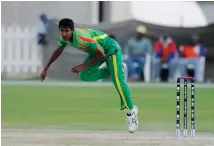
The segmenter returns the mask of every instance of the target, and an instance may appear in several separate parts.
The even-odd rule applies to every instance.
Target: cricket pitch
[[[33,129],[35,130],[29,129],[2,129],[2,146],[127,146],[185,146],[214,146],[214,134],[202,134],[196,133],[196,137],[176,137],[174,132],[148,132],[138,131],[133,134],[131,134],[125,131],[87,131],[57,130],[47,130]]]

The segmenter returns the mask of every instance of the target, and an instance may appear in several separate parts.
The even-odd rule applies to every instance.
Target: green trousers
[[[126,82],[124,73],[123,69],[122,60],[122,54],[120,46],[114,41],[108,43],[112,43],[114,44],[110,46],[112,47],[116,47],[117,49],[117,53],[112,55],[105,61],[107,65],[107,68],[98,68],[105,62],[103,61],[99,61],[86,68],[80,72],[79,71],[79,76],[81,80],[86,81],[94,81],[106,78],[110,76],[117,91],[120,97],[121,105],[121,110],[125,109],[132,110],[133,108],[133,103],[129,88]],[[85,60],[84,62],[88,61],[89,60],[94,57],[94,54],[89,54]]]

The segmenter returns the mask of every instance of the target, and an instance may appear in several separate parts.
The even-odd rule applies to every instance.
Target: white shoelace
[[[129,116],[126,116],[126,123],[131,124],[135,122],[136,120],[136,118],[133,118],[133,114]]]

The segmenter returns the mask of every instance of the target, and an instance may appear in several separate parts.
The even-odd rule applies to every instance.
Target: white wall
[[[110,14],[110,18],[111,22],[116,22],[124,20],[132,19],[136,19],[153,23],[163,25],[179,26],[192,27],[199,26],[203,26],[208,24],[208,22],[213,21],[214,23],[214,2],[199,2],[199,6],[197,2],[169,2],[171,1],[165,2],[161,2],[155,1],[157,2],[141,1],[111,1]]]
[[[214,9],[214,2],[203,3],[202,8],[206,14],[206,16],[203,13],[203,12],[197,4],[196,2],[159,2],[137,1],[110,1],[110,8],[109,17],[111,22],[116,22],[135,18],[140,20],[158,24],[179,26],[180,25],[191,26],[206,25],[206,18],[210,21],[214,21],[214,17],[213,13]],[[33,26],[37,26],[38,18],[39,14],[44,12],[48,14],[51,18],[55,17],[55,18],[59,19],[63,17],[68,17],[74,19],[76,22],[88,24],[94,24],[98,23],[98,1],[64,1],[65,2],[57,1],[21,1],[23,2],[15,1],[3,1],[2,4],[2,25],[15,25],[26,26],[24,25]]]
[[[64,17],[68,17],[74,19],[76,22],[89,24],[96,23],[97,23],[97,18],[98,14],[97,11],[98,9],[96,0],[95,2],[85,1],[86,2],[80,1],[74,2],[68,1],[64,2],[56,1],[21,1],[23,2],[17,1],[3,1],[1,6],[2,10],[2,25],[13,25],[26,26],[24,25],[31,26],[37,26],[38,18],[38,16],[42,13],[46,13],[49,17],[53,18],[57,18],[59,19]]]
[[[136,19],[156,24],[170,26],[178,26],[191,27],[202,26],[207,25],[207,21],[205,16],[203,12],[200,8],[198,4],[195,2],[179,2],[173,1],[175,2],[170,1],[164,2],[159,2],[139,1],[132,1],[131,4],[131,13]]]
[[[130,10],[131,6],[130,8],[130,1],[111,1],[111,12],[110,10],[111,14],[110,12],[111,16],[111,22],[116,22],[125,20],[132,19],[133,17]]]

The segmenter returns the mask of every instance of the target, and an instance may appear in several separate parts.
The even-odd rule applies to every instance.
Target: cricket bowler
[[[138,128],[138,120],[137,116],[138,112],[138,108],[133,103],[130,91],[125,78],[124,66],[122,60],[122,51],[119,44],[113,39],[103,32],[96,30],[85,28],[75,28],[73,20],[68,18],[64,18],[60,20],[58,27],[60,35],[58,42],[58,48],[54,51],[47,64],[43,70],[41,74],[41,81],[43,81],[47,75],[48,69],[53,62],[60,56],[67,45],[69,45],[79,50],[87,53],[89,55],[85,59],[83,63],[72,68],[71,71],[78,74],[82,81],[94,81],[106,78],[111,77],[113,83],[120,97],[120,109],[122,110],[126,109],[126,117],[128,125],[128,131],[131,133],[135,132]],[[106,67],[99,68],[105,61]]]

